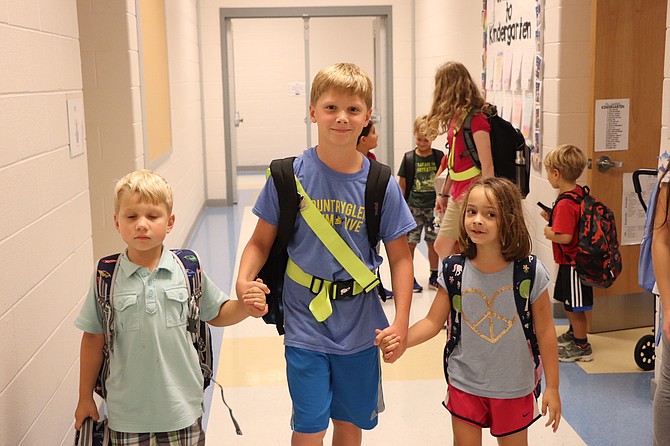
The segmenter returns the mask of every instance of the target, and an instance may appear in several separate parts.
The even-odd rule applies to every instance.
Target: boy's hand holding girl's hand
[[[376,336],[374,344],[379,346],[382,352],[382,357],[385,363],[393,363],[403,354],[407,347],[407,336],[402,336],[396,332],[396,331],[392,325],[383,330],[377,329],[375,330]]]
[[[255,281],[249,282],[242,288],[246,288],[241,297],[244,303],[244,308],[249,315],[257,318],[265,315],[268,311],[268,307],[266,301],[266,296],[270,291],[260,278]]]
[[[561,402],[558,389],[546,387],[542,396],[542,414],[543,416],[547,414],[547,408],[549,413],[549,418],[545,426],[546,427],[551,426],[554,433],[556,432],[559,426],[561,418]]]

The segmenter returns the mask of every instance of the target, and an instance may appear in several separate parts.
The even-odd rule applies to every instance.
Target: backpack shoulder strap
[[[282,248],[286,248],[292,235],[298,210],[299,200],[293,167],[293,163],[296,157],[288,157],[286,158],[273,160],[270,165],[269,172],[273,179],[278,196],[280,210],[279,227],[276,240]]]
[[[202,295],[202,273],[198,257],[194,251],[187,249],[174,249],[172,251],[179,263],[187,283],[189,294],[189,312],[187,330],[197,337],[200,333],[200,299]]]
[[[406,201],[408,199],[411,191],[414,180],[415,172],[415,154],[414,149],[405,153],[404,157],[405,173],[405,192],[404,196]]]
[[[105,344],[103,347],[103,362],[97,378],[95,391],[106,399],[106,379],[109,374],[109,367],[110,355],[114,347],[114,314],[112,307],[114,285],[116,274],[118,270],[118,259],[121,254],[117,253],[112,255],[99,259],[96,271],[96,285],[95,289],[97,302],[101,313],[105,338]]]
[[[377,247],[384,198],[389,180],[391,175],[391,170],[389,166],[380,163],[375,160],[370,159],[370,167],[366,183],[365,196],[365,215],[368,238],[370,245],[373,249]]]
[[[482,110],[473,107],[468,113],[463,122],[461,129],[463,135],[463,139],[465,144],[466,150],[461,156],[469,156],[477,168],[481,168],[481,164],[474,139],[472,128],[472,122],[473,116]]]
[[[460,339],[461,327],[461,315],[462,305],[461,296],[462,274],[465,263],[465,257],[459,254],[457,255],[452,255],[444,259],[442,273],[451,304],[451,308],[448,326],[448,335],[447,342],[444,349],[443,362],[445,377],[448,382],[448,373],[447,366],[449,357],[456,347]]]
[[[526,338],[528,342],[535,366],[536,389],[534,390],[536,397],[540,395],[541,385],[539,381],[541,377],[541,362],[539,346],[534,328],[530,301],[532,288],[533,288],[537,263],[537,258],[533,255],[515,261],[514,266],[513,280],[514,284],[514,297],[520,322]]]

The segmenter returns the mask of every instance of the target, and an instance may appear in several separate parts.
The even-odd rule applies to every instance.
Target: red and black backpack
[[[577,252],[573,259],[576,271],[582,283],[589,286],[604,288],[611,286],[622,270],[622,262],[620,253],[614,214],[606,205],[592,196],[588,186],[583,186],[583,197],[573,191],[561,193],[555,201],[554,208],[561,199],[569,199],[580,205],[580,213]],[[552,219],[548,225],[552,226]]]

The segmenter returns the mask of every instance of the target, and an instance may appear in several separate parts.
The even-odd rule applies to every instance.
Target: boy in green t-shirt
[[[425,230],[424,239],[427,245],[430,270],[429,289],[438,290],[437,278],[438,256],[434,249],[434,243],[437,235],[434,223],[433,210],[435,206],[436,194],[434,186],[437,171],[444,153],[431,147],[432,140],[426,137],[427,121],[426,115],[422,115],[415,120],[414,127],[414,135],[416,143],[416,148],[406,153],[398,171],[399,184],[417,225],[418,226],[407,234],[409,246],[413,257],[416,245],[421,241],[421,233]],[[423,292],[423,287],[419,284],[415,277],[413,292],[418,293]]]

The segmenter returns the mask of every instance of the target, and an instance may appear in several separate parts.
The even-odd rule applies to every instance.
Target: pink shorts
[[[536,399],[532,393],[524,397],[509,399],[488,398],[476,396],[462,391],[449,384],[447,396],[445,400],[447,410],[454,416],[467,423],[482,428],[490,428],[491,435],[498,437],[506,436],[526,429],[540,417],[539,411]]]

